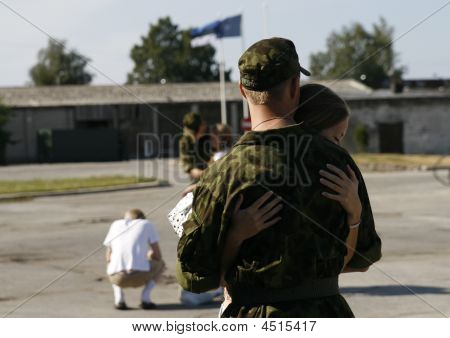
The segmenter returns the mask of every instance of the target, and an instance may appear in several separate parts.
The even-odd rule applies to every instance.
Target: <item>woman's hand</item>
[[[278,214],[282,208],[281,199],[275,198],[263,206],[263,204],[274,194],[271,192],[267,192],[246,209],[240,209],[243,202],[243,196],[239,195],[232,217],[232,222],[230,231],[232,232],[233,238],[239,242],[243,241],[254,236],[263,230],[273,225],[279,221],[281,217],[273,217]]]
[[[347,164],[347,173],[340,169],[330,164],[326,164],[329,171],[323,170],[319,172],[322,177],[319,181],[324,185],[337,193],[333,194],[326,192],[322,192],[322,195],[328,198],[339,202],[348,214],[347,219],[349,226],[360,222],[362,210],[362,205],[358,193],[358,180],[353,170]]]

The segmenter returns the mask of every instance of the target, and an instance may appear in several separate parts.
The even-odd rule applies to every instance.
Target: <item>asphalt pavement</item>
[[[170,227],[166,215],[179,199],[181,192],[189,180],[179,169],[177,161],[172,159],[141,162],[133,162],[9,166],[0,168],[0,179],[16,179],[94,176],[115,174],[155,176],[169,181],[172,185],[141,190],[111,192],[81,195],[36,198],[25,201],[0,203],[0,282],[0,314],[16,317],[217,317],[219,302],[196,308],[189,308],[180,304],[178,297],[179,289],[174,276],[177,238]],[[430,172],[397,172],[393,173],[364,173],[371,199],[378,231],[383,242],[383,259],[367,272],[344,274],[340,277],[340,285],[344,295],[357,317],[439,317],[450,316],[450,187],[439,183]],[[126,302],[133,308],[128,311],[118,311],[113,308],[112,290],[106,275],[102,242],[112,221],[120,217],[128,208],[141,208],[156,226],[161,236],[162,252],[168,267],[162,279],[153,292],[153,301],[159,305],[157,310],[146,311],[139,309],[139,290],[126,290]]]

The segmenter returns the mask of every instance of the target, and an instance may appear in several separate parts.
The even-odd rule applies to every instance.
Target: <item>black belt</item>
[[[233,303],[245,305],[246,304],[265,304],[317,298],[331,296],[339,294],[338,276],[333,277],[304,281],[301,284],[291,288],[276,289],[258,288],[240,288],[236,287],[231,290],[231,295]]]

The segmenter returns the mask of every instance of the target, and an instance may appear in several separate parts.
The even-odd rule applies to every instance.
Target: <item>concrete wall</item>
[[[364,100],[347,100],[351,110],[351,127],[349,128],[347,140],[350,148],[354,149],[355,145],[353,139],[355,127],[359,124],[363,124],[368,127],[369,135],[369,151],[379,152],[379,144],[378,123],[387,122],[403,122],[404,126],[403,136],[404,152],[411,154],[446,154],[450,153],[450,98],[443,98],[396,98]]]

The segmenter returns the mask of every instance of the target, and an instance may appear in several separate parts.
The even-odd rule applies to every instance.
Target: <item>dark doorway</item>
[[[390,123],[378,123],[379,145],[379,151],[382,153],[404,153],[403,134],[403,122],[394,122]]]
[[[99,129],[112,128],[112,121],[108,120],[87,120],[85,121],[76,121],[75,129]]]
[[[120,160],[119,139],[119,131],[112,129],[80,129],[76,130],[52,130],[52,148],[51,155],[53,162],[86,162],[109,161],[115,161]]]

